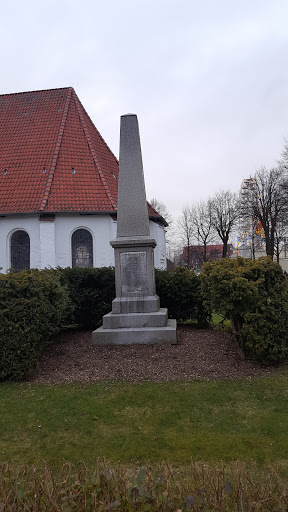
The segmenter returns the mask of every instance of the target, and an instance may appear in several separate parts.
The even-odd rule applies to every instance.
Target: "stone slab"
[[[124,248],[134,250],[135,248],[142,247],[150,247],[155,248],[157,245],[156,240],[150,237],[142,236],[134,236],[132,237],[125,237],[117,238],[111,241],[110,240],[110,245],[114,248]]]
[[[141,294],[144,295],[148,295],[147,276],[147,260],[145,251],[132,251],[128,252],[120,252],[120,268],[121,290],[121,294],[124,295],[133,294],[137,295]]]
[[[177,342],[176,320],[172,319],[169,319],[166,327],[161,327],[155,328],[155,327],[111,329],[104,329],[103,325],[92,333],[92,341],[94,345],[127,345],[150,344],[176,344]]]
[[[139,328],[144,327],[166,327],[168,318],[168,313],[167,308],[160,308],[160,310],[156,312],[148,313],[139,313],[117,314],[109,313],[103,316],[103,328],[106,329],[127,328],[131,328],[135,327]]]
[[[122,297],[116,297],[112,302],[112,310],[113,314],[139,313],[146,313],[155,312],[159,311],[160,305],[160,298],[156,295],[154,296],[150,296]]]

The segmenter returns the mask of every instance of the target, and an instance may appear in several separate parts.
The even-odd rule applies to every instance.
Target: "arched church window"
[[[82,268],[93,267],[93,242],[91,233],[85,229],[77,229],[72,235],[72,268],[76,268],[78,267]]]
[[[30,267],[30,238],[26,231],[22,230],[17,230],[12,234],[11,239],[10,247],[11,251],[11,268],[15,271],[19,271],[31,268]]]

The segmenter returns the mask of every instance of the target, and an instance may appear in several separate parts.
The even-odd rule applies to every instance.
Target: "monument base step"
[[[162,327],[141,327],[109,329],[104,329],[103,325],[92,333],[92,341],[94,345],[115,345],[160,344],[177,344],[177,334],[176,330],[177,324],[175,319],[169,319],[166,326]]]
[[[111,312],[103,316],[103,329],[130,328],[155,327],[166,327],[168,318],[168,313],[167,308],[160,308],[159,311],[150,313],[135,313],[119,314],[115,314]]]
[[[115,314],[143,313],[158,312],[160,305],[160,300],[157,295],[151,296],[140,296],[136,295],[127,297],[126,296],[116,297],[112,302],[112,313]]]

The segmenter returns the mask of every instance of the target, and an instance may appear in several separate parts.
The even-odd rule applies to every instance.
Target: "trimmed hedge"
[[[208,305],[203,304],[200,278],[192,271],[182,267],[178,267],[171,271],[163,270],[156,270],[156,291],[160,298],[161,307],[166,307],[170,318],[174,318],[178,321],[182,321],[191,320],[198,323],[198,327],[204,327],[208,325],[211,318],[211,310]]]
[[[67,285],[70,297],[74,305],[74,309],[70,319],[71,324],[75,323],[83,328],[87,328],[95,329],[101,325],[103,315],[111,311],[111,306],[112,302],[115,297],[115,275],[114,268],[109,267],[107,268],[89,268],[85,269],[77,268],[73,269],[69,268],[62,269],[58,269],[61,276],[61,281]],[[210,315],[207,309],[203,305],[201,294],[201,286],[200,279],[193,272],[183,268],[177,268],[171,271],[161,270],[155,270],[156,287],[156,291],[160,298],[161,307],[168,307],[169,318],[176,318],[177,321],[184,321],[190,319],[198,323],[200,327],[208,325]]]
[[[59,331],[69,305],[67,289],[61,285],[58,273],[52,270],[29,270],[16,273],[10,272],[6,274],[0,274],[0,380],[21,380],[37,368],[37,358],[50,336]]]
[[[201,273],[202,291],[205,305],[226,318],[231,318],[231,323],[234,334],[245,356],[265,364],[282,362],[288,357],[288,281],[279,265],[268,257],[255,260],[241,258],[233,259],[226,259],[204,264]]]
[[[75,269],[70,268],[53,270],[31,270],[14,273],[0,274],[0,380],[21,380],[33,372],[37,367],[37,360],[44,345],[52,335],[59,331],[65,325],[77,325],[87,329],[94,329],[101,325],[103,316],[110,311],[112,302],[115,297],[115,277],[114,268]],[[161,302],[161,307],[168,307],[170,317],[176,318],[179,322],[190,318],[202,325],[207,325],[208,313],[203,307],[201,298],[200,281],[190,270],[178,268],[172,271],[156,271],[156,286]]]
[[[73,304],[73,309],[70,315],[67,319],[67,324],[76,324],[86,329],[95,329],[101,325],[103,316],[111,310],[112,301],[115,297],[115,273],[114,268],[110,267],[92,268],[68,268],[63,269],[61,268],[56,269],[61,277],[62,284],[67,286],[70,298]]]
[[[171,271],[156,270],[156,291],[160,298],[161,307],[167,307],[170,318],[175,318],[179,321],[191,320],[198,323],[200,327],[208,325],[212,310],[230,319],[235,336],[246,357],[265,363],[282,362],[288,355],[288,281],[283,274],[281,267],[268,258],[257,260],[239,258],[235,260],[227,259],[204,264],[200,278],[186,268],[177,268]],[[19,380],[33,372],[37,366],[37,358],[49,337],[59,331],[63,325],[73,324],[88,329],[94,329],[101,325],[103,316],[111,310],[111,304],[115,296],[115,279],[114,268],[104,268],[82,269],[32,270],[15,273],[0,274],[0,380],[10,379]]]

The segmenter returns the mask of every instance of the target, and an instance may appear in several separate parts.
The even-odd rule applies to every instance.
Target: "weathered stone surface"
[[[166,327],[147,327],[135,328],[113,329],[104,329],[102,326],[92,333],[93,343],[97,345],[120,345],[143,344],[177,344],[176,327],[176,320],[169,319]]]
[[[159,310],[160,305],[159,298],[156,294],[155,285],[154,254],[153,250],[156,244],[155,240],[147,237],[122,237],[112,241],[111,244],[114,248],[115,258],[115,274],[116,298],[112,304],[112,312],[116,314],[123,313],[140,313],[155,312]],[[144,282],[143,275],[146,277]]]
[[[156,244],[155,240],[150,238],[149,221],[145,189],[139,132],[137,116],[130,114],[121,118],[118,207],[117,220],[117,239],[110,242],[114,249],[115,259],[115,273],[116,297],[112,303],[112,312],[103,317],[103,326],[93,332],[93,343],[97,345],[134,344],[177,343],[175,320],[168,320],[168,313],[166,308],[160,309],[160,302],[155,289],[154,251]]]
[[[162,327],[167,326],[168,314],[167,308],[160,308],[159,311],[146,313],[141,313],[116,314],[110,313],[106,314],[103,318],[103,328],[106,329],[127,328],[138,327],[136,328],[147,327]]]
[[[148,293],[147,280],[147,260],[145,251],[132,251],[128,252],[120,252],[120,272],[121,288],[122,294],[126,294],[145,295]]]
[[[144,178],[141,149],[138,122],[136,114],[128,114],[121,117],[120,144],[119,167],[118,198],[117,223],[117,237],[149,236],[150,234]]]
[[[112,302],[112,314],[142,313],[157,312],[160,306],[160,300],[158,296],[154,295],[155,296],[121,297],[116,297]]]

